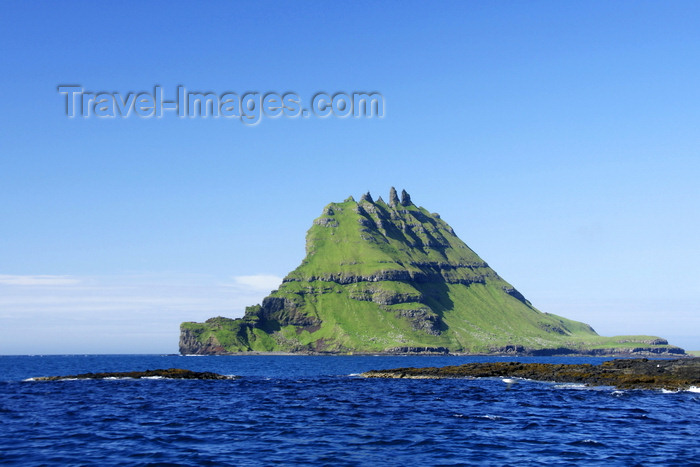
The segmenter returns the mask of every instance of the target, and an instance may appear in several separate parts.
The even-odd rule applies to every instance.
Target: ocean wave
[[[601,442],[591,439],[584,439],[568,443],[569,445],[576,446],[590,446],[605,447],[605,444]]]
[[[197,359],[192,369],[246,375],[236,383],[190,380],[182,382],[128,381],[41,384],[20,383],[21,378],[5,371],[11,381],[0,382],[1,465],[67,465],[84,458],[95,464],[297,465],[459,465],[470,464],[505,465],[584,464],[605,465],[688,465],[698,461],[692,441],[700,436],[700,389],[696,386],[681,394],[666,396],[659,391],[595,389],[581,385],[564,385],[561,391],[549,382],[519,382],[516,390],[504,391],[506,385],[494,379],[421,381],[389,380],[374,381],[349,378],[378,364],[366,358],[316,358],[292,360],[286,357]],[[56,357],[31,359],[22,370],[21,377],[129,367],[150,368],[163,362],[152,357],[106,356],[76,362],[74,357]],[[388,366],[396,360],[387,356],[380,366]]]

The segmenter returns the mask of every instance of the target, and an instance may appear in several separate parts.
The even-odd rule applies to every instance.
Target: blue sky
[[[695,2],[296,2],[9,2],[5,2],[0,21],[2,108],[0,124],[0,354],[177,352],[178,323],[217,315],[240,316],[245,306],[259,302],[304,256],[304,234],[325,204],[368,191],[386,196],[390,186],[407,189],[416,203],[439,213],[474,250],[540,309],[590,323],[600,334],[656,334],[688,349],[700,349],[700,249],[697,244],[700,160],[700,6]],[[305,100],[317,92],[379,91],[387,109],[383,119],[297,118],[264,119],[253,127],[231,119],[127,118],[66,118],[59,84],[80,84],[85,90],[121,93],[151,91],[156,84],[172,95],[178,85],[211,92],[296,92]]]

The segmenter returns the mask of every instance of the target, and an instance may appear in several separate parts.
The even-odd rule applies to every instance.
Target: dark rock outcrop
[[[136,379],[149,378],[182,379],[211,380],[222,380],[235,379],[235,376],[231,376],[223,375],[211,372],[197,372],[189,370],[172,368],[170,369],[162,369],[127,372],[112,372],[86,373],[74,375],[41,377],[31,378],[32,381],[55,381],[73,379],[101,379],[124,378]]]
[[[409,206],[412,204],[410,196],[405,190],[402,190],[401,196],[401,200],[400,204],[403,206]]]
[[[400,204],[400,202],[395,188],[391,187],[389,195],[389,205],[394,208]]]
[[[684,390],[700,385],[700,358],[695,358],[672,360],[650,360],[646,359],[622,359],[607,361],[600,365],[582,364],[554,364],[507,362],[485,363],[473,363],[457,366],[418,368],[402,368],[390,370],[372,370],[361,375],[368,378],[410,378],[414,379],[433,378],[496,377],[507,378],[522,378],[534,380],[584,384],[596,386],[613,386],[623,389],[657,389]]]

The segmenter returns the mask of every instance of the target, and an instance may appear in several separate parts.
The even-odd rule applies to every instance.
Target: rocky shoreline
[[[700,386],[700,358],[688,358],[672,360],[650,360],[645,359],[622,359],[607,361],[600,365],[582,364],[554,364],[509,362],[473,363],[456,366],[417,368],[404,368],[385,370],[371,370],[360,375],[367,378],[398,378],[421,379],[493,377],[508,378],[518,378],[543,381],[584,384],[594,386],[612,386],[622,389],[653,389],[684,390]]]
[[[222,348],[185,348],[181,355],[188,356],[241,356],[245,355],[290,356],[497,356],[520,357],[596,357],[639,358],[645,357],[658,358],[692,358],[692,356],[677,348],[619,348],[585,349],[562,348],[530,349],[517,346],[509,346],[489,352],[452,352],[444,347],[397,347],[389,350],[369,352],[355,351],[314,351],[310,350],[288,351],[240,351],[236,352],[228,351]]]
[[[197,372],[189,370],[172,368],[170,369],[161,369],[141,371],[125,372],[86,373],[77,375],[40,377],[30,378],[30,381],[54,381],[74,379],[105,379],[128,378],[132,379],[153,378],[176,379],[215,380],[220,380],[235,379],[236,377],[232,376],[222,375],[211,372]]]

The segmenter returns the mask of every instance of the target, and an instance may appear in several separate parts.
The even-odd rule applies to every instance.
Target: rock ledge
[[[184,379],[211,380],[216,380],[235,379],[235,376],[228,376],[210,372],[197,372],[189,370],[172,368],[170,369],[162,369],[128,372],[114,372],[92,373],[64,376],[52,376],[31,378],[30,381],[55,381],[71,379],[101,379],[124,378],[138,379],[147,378]]]
[[[484,363],[471,363],[458,366],[415,368],[403,368],[388,370],[371,370],[360,375],[369,378],[408,378],[415,379],[481,377],[521,378],[542,381],[585,384],[595,386],[613,386],[623,389],[655,389],[684,390],[700,386],[700,358],[669,360],[650,360],[645,359],[621,359],[606,361],[600,365],[582,364],[557,364],[506,362]]]

